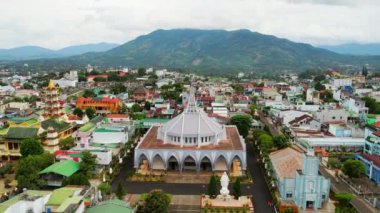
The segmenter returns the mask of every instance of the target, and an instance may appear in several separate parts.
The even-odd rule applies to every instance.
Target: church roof
[[[184,112],[172,119],[163,126],[161,130],[164,133],[168,135],[185,136],[191,136],[195,137],[200,136],[210,136],[217,135],[224,131],[224,127],[212,119],[207,116],[207,114],[202,111],[197,107],[195,103],[195,99],[192,94],[188,103],[184,111]]]
[[[270,153],[269,158],[270,158],[275,171],[277,176],[279,179],[288,178],[293,178],[295,175],[296,170],[302,169],[302,162],[304,155],[304,154],[290,147],[289,147]]]

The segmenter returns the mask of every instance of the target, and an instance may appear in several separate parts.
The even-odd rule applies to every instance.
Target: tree
[[[364,163],[359,160],[357,160],[349,159],[344,162],[342,169],[343,173],[347,175],[348,177],[353,178],[358,178],[365,174],[365,167]]]
[[[29,155],[39,155],[43,153],[44,151],[42,146],[39,140],[32,138],[27,138],[29,139],[24,139],[21,143],[20,148],[20,152],[22,156],[22,157],[26,157]]]
[[[324,80],[327,78],[323,75],[319,75],[315,77],[314,80],[314,81],[319,82]]]
[[[233,194],[236,200],[237,199],[241,196],[241,189],[240,178],[237,178],[233,185]]]
[[[137,209],[137,213],[167,213],[169,208],[170,202],[171,199],[169,195],[160,190],[152,190],[147,196],[144,201],[142,205],[139,205]]]
[[[139,68],[138,71],[138,76],[140,77],[145,75],[146,71],[146,69],[144,68]]]
[[[314,90],[322,91],[320,90],[325,90],[325,86],[323,85],[319,82],[316,83],[314,88],[316,89]]]
[[[15,178],[16,178],[18,184],[18,188],[37,189],[38,189],[46,185],[46,182],[42,179],[41,179],[39,174],[38,173],[43,169],[53,164],[54,160],[54,155],[46,152],[45,153],[38,155],[29,155],[20,159],[19,162]]]
[[[91,97],[95,97],[96,95],[93,90],[88,89],[84,90],[84,92],[83,97],[87,98]]]
[[[273,139],[270,135],[266,134],[261,134],[263,135],[260,135],[258,139],[260,144],[260,147],[265,151],[267,151],[273,148]]]
[[[124,188],[121,184],[119,181],[119,183],[116,191],[116,195],[118,199],[123,200],[123,196],[124,197],[126,193]]]
[[[11,173],[13,168],[12,164],[8,164],[10,163],[6,164],[1,167],[0,168],[0,178],[4,178],[5,174],[7,174]]]
[[[332,92],[328,90],[326,90],[320,93],[320,99],[324,101],[325,102],[332,102],[336,101],[334,100]]]
[[[209,182],[208,189],[208,194],[210,197],[211,198],[215,198],[217,195],[218,194],[217,189],[217,181],[215,176],[213,175],[212,175]]]
[[[95,77],[93,80],[96,82],[103,82],[107,81],[107,78],[99,77]]]
[[[342,165],[342,163],[338,160],[333,158],[329,158],[327,164],[328,167],[335,169],[341,169]]]
[[[368,74],[368,70],[366,66],[363,66],[362,71],[362,75],[366,77],[367,77]]]
[[[240,84],[235,84],[231,85],[231,86],[234,90],[236,93],[241,94],[244,92],[244,87]]]
[[[135,103],[136,104],[133,104],[131,108],[132,112],[136,113],[137,112],[141,112],[142,110],[141,106],[139,104]]]
[[[121,93],[125,93],[127,89],[123,84],[119,83],[118,83],[114,85],[112,85],[110,90],[111,92],[112,93],[116,95]]]
[[[275,136],[273,139],[274,144],[277,148],[281,149],[286,147],[289,146],[289,138],[283,135],[278,135],[280,136]]]
[[[95,117],[95,113],[96,113],[94,109],[92,108],[86,108],[85,112],[88,118],[91,119]]]
[[[362,100],[365,101],[365,106],[369,108],[369,113],[374,114],[380,114],[380,103],[375,101],[377,100],[376,99],[366,96],[367,97],[363,97]]]
[[[349,206],[351,201],[353,197],[354,196],[350,193],[342,192],[340,193],[335,193],[335,198],[338,202],[340,206],[345,207]]]
[[[23,85],[23,89],[34,89],[33,85],[29,83],[24,83]]]
[[[59,141],[59,145],[60,149],[64,150],[68,150],[73,147],[75,146],[75,142],[73,137],[69,136],[71,137],[68,137],[64,139],[60,139]]]
[[[71,185],[77,185],[86,186],[90,186],[90,183],[87,176],[84,174],[80,172],[78,172],[63,180],[62,185],[62,186]]]
[[[82,152],[82,156],[80,164],[80,171],[88,177],[91,177],[96,164],[96,156],[91,154],[92,153],[86,150]]]
[[[111,187],[109,183],[105,182],[104,182],[100,184],[99,184],[97,188],[101,191],[102,196],[109,195],[111,191]]]
[[[122,105],[120,109],[119,113],[124,114],[127,112],[127,107],[124,102],[123,104],[122,102]]]
[[[84,112],[79,108],[75,108],[73,112],[73,114],[79,117],[80,118],[82,118],[84,114]]]
[[[236,125],[237,129],[238,128],[240,135],[243,135],[241,136],[246,137],[248,133],[250,128],[251,128],[252,117],[249,115],[234,115],[236,116],[232,116],[229,123],[232,125]]]
[[[151,103],[148,101],[146,101],[144,105],[144,109],[146,110],[150,110],[151,106]]]

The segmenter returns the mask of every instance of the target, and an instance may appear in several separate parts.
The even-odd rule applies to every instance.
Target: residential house
[[[84,199],[86,198],[82,195],[86,192],[84,187],[76,186],[67,186],[54,190],[52,193],[48,201],[45,205],[45,211],[43,212],[60,213],[66,213],[70,212],[81,213],[85,212],[85,204]]]
[[[143,87],[144,86],[140,86],[136,88],[133,94],[133,100],[139,102],[144,102],[149,98],[149,94],[148,90]]]
[[[7,213],[29,213],[27,212],[41,213],[45,211],[45,205],[48,201],[52,193],[51,191],[29,190],[27,190],[15,196],[10,198],[9,200],[5,201],[0,204],[0,212]]]
[[[321,123],[326,123],[331,122],[342,121],[343,123],[347,123],[348,119],[348,113],[343,109],[321,109],[321,110],[314,112],[314,118],[320,122]]]
[[[39,133],[39,128],[31,127],[9,127],[6,134],[4,135],[2,139],[0,139],[0,155],[2,160],[12,160],[17,159],[21,157],[20,148],[20,144],[24,139],[37,138],[37,137]]]
[[[49,186],[53,186],[57,187],[62,186],[62,183],[65,178],[68,178],[75,173],[80,170],[80,163],[72,160],[67,160],[63,161],[57,162],[53,164],[39,172],[41,176],[41,178],[47,181],[47,185]]]
[[[366,172],[366,174],[370,180],[372,180],[378,185],[380,185],[380,156],[378,155],[373,155],[365,153],[361,154],[360,153],[356,153],[355,155],[355,159],[359,160],[364,163]]]
[[[132,213],[136,211],[129,205],[129,204],[124,201],[117,199],[111,199],[113,200],[108,200],[100,203],[87,209],[86,212],[89,213],[102,213],[106,212],[119,213]]]

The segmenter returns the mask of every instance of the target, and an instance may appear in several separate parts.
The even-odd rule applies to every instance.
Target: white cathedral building
[[[191,95],[188,103],[183,113],[175,117],[165,124],[157,126],[152,126],[142,138],[135,149],[134,162],[135,169],[140,173],[148,173],[154,171],[193,171],[197,172],[206,171],[222,172],[227,171],[233,176],[239,176],[245,174],[246,166],[246,147],[244,139],[240,136],[236,126],[222,125],[210,118],[200,109],[196,106],[194,95]]]

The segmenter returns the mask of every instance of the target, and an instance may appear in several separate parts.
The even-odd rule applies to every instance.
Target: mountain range
[[[106,43],[102,42],[104,43],[88,44],[82,45],[70,46],[57,50],[53,50],[37,46],[24,46],[15,48],[7,49],[0,49],[0,60],[25,60],[30,59],[49,58],[53,58],[66,57],[71,56],[78,55],[90,52],[101,52],[106,51],[118,46],[118,44],[110,43]]]
[[[320,46],[318,47],[322,48],[338,53],[342,54],[361,55],[380,55],[380,43],[359,44],[357,43],[347,43],[349,44],[333,45],[328,45]]]
[[[54,59],[40,59],[17,62],[21,64],[26,63],[40,67],[52,67],[83,66],[89,64],[105,66],[118,66],[170,68],[198,71],[209,73],[228,73],[242,71],[268,71],[291,70],[299,71],[311,68],[342,68],[358,69],[367,64],[371,68],[380,68],[380,56],[361,56],[340,54],[304,43],[298,43],[272,36],[246,30],[236,30],[232,31],[218,30],[178,29],[172,30],[157,30],[149,34],[140,36],[133,40],[104,52],[92,52],[69,57]]]

